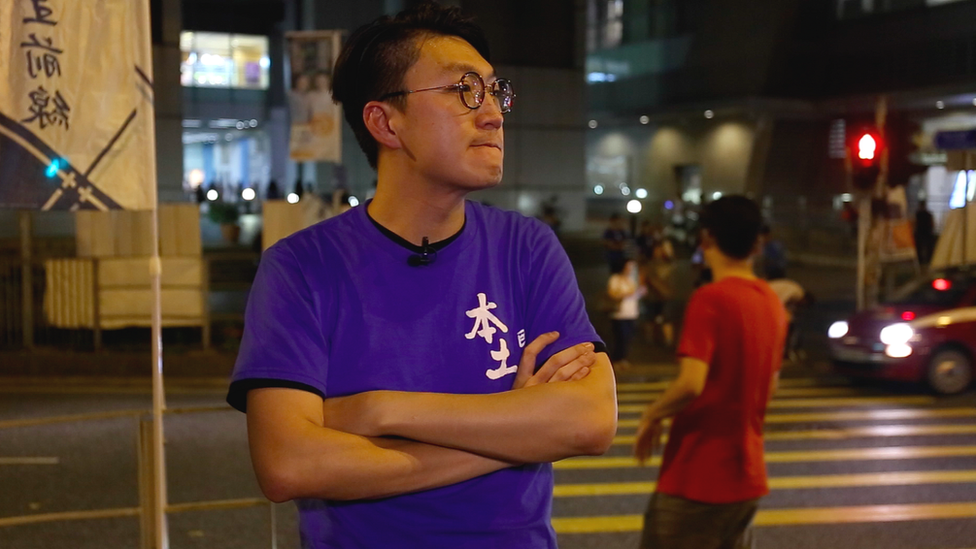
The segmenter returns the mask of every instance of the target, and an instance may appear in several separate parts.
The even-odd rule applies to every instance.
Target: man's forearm
[[[288,409],[290,403],[280,390],[268,389],[264,395],[249,396],[248,429],[252,461],[261,489],[269,499],[279,502],[305,497],[339,500],[353,500],[382,498],[449,485],[509,467],[515,463],[492,459],[464,451],[407,440],[363,437],[326,428],[321,421],[321,400],[310,394],[296,397],[310,402],[306,410],[319,409],[318,417],[313,412],[304,417]]]
[[[339,486],[329,491],[329,498],[337,500],[378,499],[442,487],[454,484],[516,465],[512,463],[489,458],[469,452],[410,440],[396,439],[372,438],[368,440],[377,447],[374,452],[383,453],[382,466],[365,469],[347,462],[351,467],[344,472],[338,473],[346,478]]]
[[[378,434],[398,436],[442,446],[447,446],[506,461],[529,462],[553,461],[576,455],[601,454],[607,449],[615,433],[617,412],[612,369],[606,355],[601,355],[588,376],[582,380],[538,385],[533,387],[488,395],[466,395],[392,392],[381,395],[380,413],[377,417]]]
[[[680,378],[670,384],[663,394],[648,407],[644,417],[652,421],[658,421],[675,415],[681,411],[691,403],[698,395]]]

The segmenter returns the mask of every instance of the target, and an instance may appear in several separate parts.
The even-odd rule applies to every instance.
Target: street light
[[[631,227],[631,235],[636,237],[637,225],[637,215],[641,212],[642,208],[642,204],[640,200],[633,199],[627,202],[626,209],[631,215],[630,223]]]
[[[639,199],[646,199],[648,195],[648,193],[646,189],[642,188],[638,188],[635,193],[636,198]]]
[[[287,202],[290,204],[294,204],[298,203],[300,199],[299,195],[293,192],[294,193],[289,193],[287,197]]]
[[[242,192],[242,198],[246,201],[250,201],[254,200],[256,196],[256,192],[251,188],[245,188]]]
[[[218,190],[214,189],[210,189],[207,193],[207,199],[212,202],[217,200],[219,196]]]

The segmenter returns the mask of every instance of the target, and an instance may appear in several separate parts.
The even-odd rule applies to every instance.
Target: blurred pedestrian
[[[785,346],[784,357],[793,362],[803,358],[801,347],[802,340],[800,331],[795,322],[796,315],[814,302],[814,296],[795,280],[781,278],[768,281],[770,287],[777,296],[787,312],[788,328],[788,333]]]
[[[927,208],[927,201],[921,200],[918,205],[915,218],[914,231],[914,237],[918,261],[922,265],[929,265],[935,247],[934,220],[932,213]]]
[[[246,414],[250,453],[259,486],[270,500],[296,502],[302,548],[556,548],[551,520],[553,473],[549,462],[579,455],[604,453],[614,438],[617,415],[612,367],[588,318],[572,265],[553,233],[539,221],[465,199],[471,191],[496,187],[502,180],[504,114],[512,109],[513,90],[487,60],[487,37],[458,10],[425,1],[394,17],[385,16],[353,32],[346,40],[333,71],[333,92],[379,181],[373,200],[278,241],[264,252],[248,298],[243,337],[227,401]]]
[[[648,305],[648,314],[645,319],[644,325],[648,328],[650,339],[654,341],[659,341],[664,346],[669,348],[673,346],[674,334],[673,324],[675,320],[674,286],[673,277],[675,266],[675,253],[674,248],[669,239],[661,232],[656,230],[653,236],[654,242],[649,259],[646,263],[643,271],[645,284],[647,291],[645,301]]]
[[[621,261],[625,259],[625,252],[628,240],[627,235],[622,218],[619,214],[615,213],[609,217],[607,228],[603,235],[603,242],[606,252],[606,259],[611,269]]]
[[[786,277],[787,257],[785,246],[782,242],[774,238],[770,225],[763,225],[761,232],[762,251],[761,258],[764,278],[771,280]]]
[[[610,354],[611,363],[616,367],[627,368],[631,366],[628,357],[631,343],[635,334],[640,313],[639,308],[640,299],[646,292],[646,288],[639,284],[637,261],[631,259],[620,259],[611,265],[611,275],[608,281],[607,294],[618,303],[616,310],[611,313],[611,320],[613,336],[613,343]]]
[[[856,239],[858,234],[859,212],[852,202],[844,202],[844,203],[841,213],[842,220],[848,225],[852,238]]]
[[[281,198],[281,193],[280,189],[276,180],[272,179],[269,183],[266,190],[266,200],[277,200]]]
[[[703,249],[700,242],[696,245],[690,261],[692,270],[693,287],[696,288],[712,282],[713,277],[711,267],[706,263]]]
[[[754,275],[752,260],[762,222],[758,205],[743,196],[725,196],[709,204],[701,214],[702,244],[706,262],[713,268],[714,282],[695,291],[689,300],[678,350],[680,369],[678,377],[644,413],[636,436],[635,455],[643,465],[660,441],[663,419],[673,417],[657,485],[646,512],[641,548],[717,549],[751,547],[750,526],[760,498],[768,492],[763,450],[763,426],[766,409],[777,384],[787,326],[786,312],[769,285]]]
[[[638,256],[642,264],[650,260],[654,246],[658,238],[662,237],[664,232],[649,221],[645,219],[641,223],[634,240],[637,250]]]
[[[553,194],[547,199],[541,202],[541,213],[540,220],[551,228],[558,238],[560,234],[562,222],[560,214],[559,199],[559,194]]]

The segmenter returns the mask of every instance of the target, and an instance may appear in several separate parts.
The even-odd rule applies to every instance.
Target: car
[[[953,394],[965,391],[972,383],[976,361],[976,269],[955,268],[940,271],[918,278],[904,287],[883,304],[857,313],[845,320],[834,322],[828,329],[830,350],[835,372],[851,377],[885,379],[928,384],[936,393]]]

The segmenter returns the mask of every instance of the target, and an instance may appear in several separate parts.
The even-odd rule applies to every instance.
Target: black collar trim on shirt
[[[415,245],[383,226],[370,216],[367,209],[365,213],[370,222],[385,236],[397,244],[414,253],[423,253],[424,250],[422,246]],[[459,231],[450,237],[445,239],[428,245],[438,252],[460,237],[466,226],[467,218]]]

